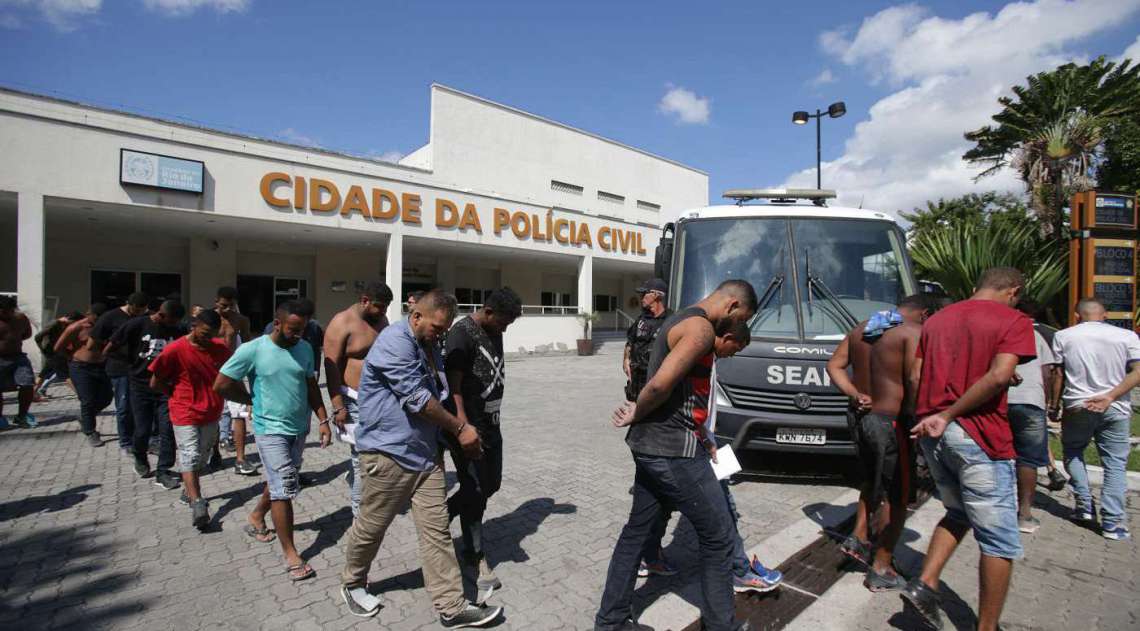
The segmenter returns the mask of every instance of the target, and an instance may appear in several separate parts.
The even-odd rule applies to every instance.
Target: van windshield
[[[904,257],[899,230],[891,223],[877,220],[767,217],[694,220],[679,225],[676,265],[670,299],[674,308],[696,303],[725,279],[742,278],[751,282],[764,303],[752,323],[752,335],[757,338],[823,340],[840,340],[852,326],[878,310],[889,308],[914,290],[914,283]]]

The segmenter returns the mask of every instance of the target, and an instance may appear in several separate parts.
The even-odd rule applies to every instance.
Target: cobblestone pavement
[[[1095,530],[1070,521],[1071,495],[1067,490],[1051,493],[1039,485],[1034,514],[1043,523],[1037,533],[1021,536],[1026,558],[1015,563],[1009,595],[1003,611],[1001,628],[1007,631],[1082,629],[1117,631],[1140,628],[1140,549],[1134,541],[1107,541]],[[862,575],[849,575],[791,625],[790,630],[828,628],[838,631],[878,631],[882,629],[924,630],[929,629],[916,613],[904,607],[897,593],[869,594],[861,585]],[[943,612],[946,629],[971,630],[976,626],[978,548],[969,534],[948,564],[942,576]],[[907,576],[917,575],[934,525],[944,512],[936,497],[912,519],[896,557],[900,569]],[[1127,496],[1128,515],[1134,529],[1140,522],[1140,494],[1131,491]],[[1094,496],[1099,497],[1099,487],[1094,487]]]
[[[245,517],[261,487],[261,478],[238,477],[226,469],[202,480],[214,520],[210,532],[200,535],[190,525],[189,510],[177,503],[178,491],[166,491],[134,475],[130,460],[115,448],[113,414],[98,419],[106,444],[93,450],[83,441],[76,422],[77,403],[66,388],[56,386],[52,403],[36,406],[40,428],[0,432],[0,628],[345,629],[439,629],[423,584],[411,516],[400,516],[389,531],[371,573],[374,591],[379,591],[384,607],[375,619],[350,617],[338,595],[338,575],[343,563],[342,537],[351,523],[346,483],[348,449],[338,443],[322,451],[311,437],[303,470],[317,479],[295,502],[298,548],[318,573],[317,578],[294,585],[287,580],[278,544],[256,544],[241,532]],[[505,586],[492,600],[507,607],[500,629],[590,629],[614,542],[628,513],[633,467],[621,436],[608,422],[623,385],[619,345],[595,357],[532,357],[510,362],[503,422],[506,450],[505,481],[487,512],[488,554]],[[749,546],[829,503],[845,489],[842,480],[794,481],[779,479],[751,479],[734,486]],[[666,538],[668,556],[684,570],[674,579],[652,579],[638,587],[636,606],[639,611],[668,590],[693,599],[694,540],[687,523]]]

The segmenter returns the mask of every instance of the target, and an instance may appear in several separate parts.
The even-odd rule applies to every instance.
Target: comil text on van
[[[293,176],[280,172],[269,172],[260,181],[260,193],[266,203],[276,208],[331,215],[337,213],[346,218],[358,215],[365,220],[399,222],[410,225],[423,225],[422,197],[416,193],[404,192],[399,194],[380,188],[372,188],[366,193],[360,185],[353,185],[343,194],[335,183],[324,179]],[[602,226],[593,231],[587,222],[555,216],[553,209],[543,214],[509,210],[497,207],[492,210],[490,227],[496,237],[509,233],[517,239],[593,248],[595,242],[602,251],[647,256],[641,231],[611,226]],[[437,228],[484,233],[484,223],[474,203],[458,204],[442,197],[436,197],[434,212],[434,224]]]

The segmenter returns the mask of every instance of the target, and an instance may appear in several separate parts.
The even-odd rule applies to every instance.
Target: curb
[[[746,551],[749,556],[756,554],[767,567],[776,567],[816,539],[826,530],[831,529],[851,517],[854,513],[860,491],[850,488],[831,500],[831,506],[810,517],[805,517],[767,538],[759,544]],[[638,616],[638,622],[649,626],[658,631],[681,631],[700,621],[700,609],[673,593],[668,593],[658,598]]]
[[[1091,465],[1086,465],[1086,469],[1088,474],[1090,485],[1094,484],[1103,486],[1103,467]],[[1140,491],[1140,472],[1132,471],[1126,471],[1127,490],[1132,491]],[[1061,471],[1067,472],[1063,462],[1058,460],[1054,462],[1054,466]]]

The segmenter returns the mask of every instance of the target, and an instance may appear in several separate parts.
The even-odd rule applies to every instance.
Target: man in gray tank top
[[[630,427],[625,440],[632,451],[635,467],[633,502],[629,518],[615,547],[595,624],[595,631],[635,630],[644,628],[632,620],[632,596],[642,552],[660,510],[677,510],[687,517],[697,534],[700,548],[702,600],[700,606],[705,627],[710,631],[736,630],[732,583],[733,525],[722,491],[711,468],[694,412],[706,403],[696,388],[701,377],[707,381],[707,370],[700,365],[700,359],[713,351],[715,336],[737,323],[749,320],[757,310],[757,298],[754,288],[744,280],[729,280],[720,284],[713,293],[694,305],[676,313],[664,323],[651,352],[647,383],[635,402],[626,402],[614,412],[613,422],[616,427]]]

